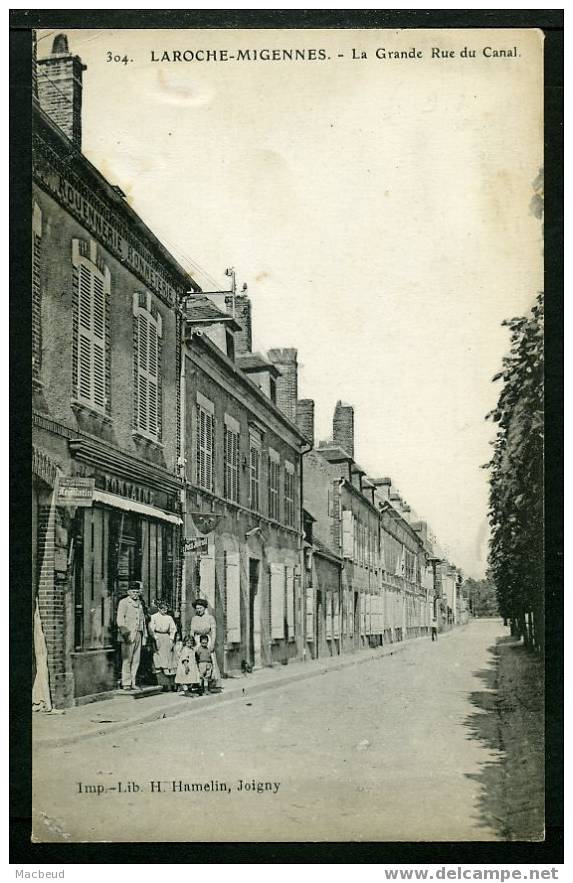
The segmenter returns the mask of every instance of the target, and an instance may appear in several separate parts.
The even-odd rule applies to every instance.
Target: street
[[[477,735],[476,714],[489,719],[488,731],[495,730],[495,703],[475,701],[477,696],[492,692],[495,638],[507,633],[499,620],[477,620],[433,642],[428,639],[412,640],[404,652],[295,683],[249,698],[245,695],[221,705],[211,704],[202,714],[186,713],[65,747],[37,749],[34,756],[34,840],[46,842],[105,841],[338,841],[495,840],[501,836],[482,813],[484,772],[501,770],[501,752]],[[201,699],[190,700],[173,697],[173,702],[201,703]]]

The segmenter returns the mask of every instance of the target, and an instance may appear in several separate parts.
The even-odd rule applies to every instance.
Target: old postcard
[[[543,32],[532,29],[151,29],[45,29],[35,32],[33,70],[33,203],[32,244],[34,693],[33,840],[38,843],[181,841],[498,841],[543,839],[543,323]]]

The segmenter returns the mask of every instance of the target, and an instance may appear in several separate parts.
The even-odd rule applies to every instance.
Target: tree
[[[543,366],[543,297],[540,293],[528,315],[507,320],[503,324],[510,329],[510,354],[503,359],[503,369],[492,380],[504,382],[497,406],[487,417],[499,425],[493,444],[494,453],[486,468],[490,469],[490,502],[489,517],[491,528],[489,563],[496,586],[500,613],[512,622],[512,631],[523,637],[526,644],[538,649],[543,647],[544,623],[543,466]]]

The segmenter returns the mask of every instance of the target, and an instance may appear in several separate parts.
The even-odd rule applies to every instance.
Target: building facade
[[[118,645],[115,626],[116,607],[130,580],[142,580],[147,605],[164,596],[177,608],[180,592],[181,480],[177,472],[180,453],[180,301],[195,284],[129,206],[117,186],[112,186],[81,153],[81,60],[69,53],[65,36],[56,37],[51,56],[38,62],[38,98],[34,99],[33,158],[33,562],[38,610],[46,643],[52,700],[57,705],[68,705],[112,691],[118,683]]]
[[[302,545],[301,502],[301,454],[306,441],[295,423],[277,406],[275,385],[280,375],[268,358],[244,351],[246,338],[240,322],[215,307],[198,309],[191,297],[187,308],[184,359],[185,393],[186,485],[187,490],[184,623],[192,616],[192,601],[199,596],[206,599],[217,623],[216,653],[223,672],[239,671],[244,664],[256,667],[284,663],[301,655],[303,622],[301,602]]]

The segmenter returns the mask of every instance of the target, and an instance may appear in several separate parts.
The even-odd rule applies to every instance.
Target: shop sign
[[[184,548],[185,552],[189,552],[205,554],[208,552],[208,539],[205,537],[196,537],[184,540]]]
[[[81,507],[92,507],[95,480],[92,478],[75,477],[60,477],[57,485],[56,498],[56,505],[60,506]]]
[[[104,483],[104,490],[126,498],[135,501],[150,505],[154,505],[154,491],[143,487],[132,482],[121,479],[106,473],[103,475]]]

